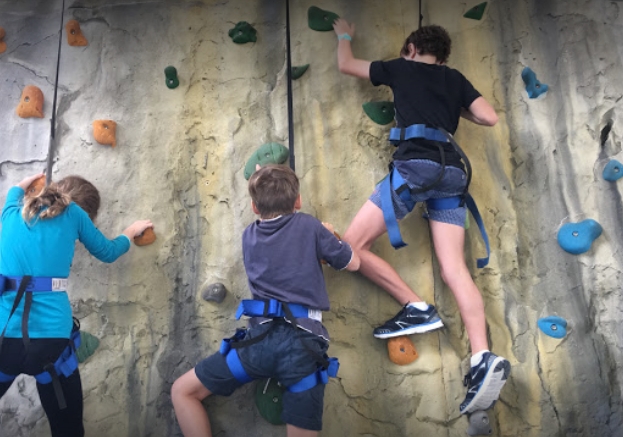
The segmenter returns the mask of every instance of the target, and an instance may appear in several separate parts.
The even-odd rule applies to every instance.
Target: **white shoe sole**
[[[486,410],[492,407],[499,397],[501,391],[509,376],[511,367],[509,362],[505,359],[497,356],[492,365],[493,370],[488,373],[483,381],[481,388],[461,414],[468,414],[480,410]]]
[[[443,328],[444,324],[440,319],[438,321],[423,325],[418,325],[398,331],[388,333],[378,334],[374,334],[374,338],[384,339],[402,336],[416,334],[424,333]]]

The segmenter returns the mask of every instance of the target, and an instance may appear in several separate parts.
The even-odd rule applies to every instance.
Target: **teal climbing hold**
[[[82,363],[93,354],[98,347],[100,343],[98,338],[89,333],[85,331],[81,331],[80,336],[81,340],[80,345],[76,350],[76,353],[79,363]]]
[[[476,20],[481,20],[484,14],[487,4],[487,2],[483,2],[469,9],[463,16],[463,17]]]
[[[318,31],[333,31],[333,22],[339,18],[339,16],[332,12],[323,10],[315,6],[311,6],[308,10],[308,24],[311,29]]]
[[[173,89],[179,86],[179,81],[176,68],[172,66],[169,66],[164,69],[165,77],[165,82],[168,88]]]
[[[395,111],[393,102],[387,101],[381,101],[379,102],[367,102],[362,105],[365,112],[371,120],[372,119],[376,124],[385,125],[391,123],[394,119],[395,115]]]
[[[244,173],[245,179],[249,179],[256,170],[256,165],[258,164],[262,166],[270,164],[283,164],[289,159],[289,149],[280,144],[276,143],[266,143],[256,150],[248,160],[245,166]]]
[[[235,27],[229,30],[229,35],[232,39],[234,43],[241,44],[257,41],[257,32],[248,22],[243,21],[236,23]]]
[[[256,386],[255,402],[261,416],[270,423],[274,425],[281,425],[285,423],[281,419],[281,413],[283,409],[283,392],[285,391],[285,387],[281,386],[275,379],[269,379],[267,380],[259,380]]]
[[[291,70],[291,74],[292,80],[296,80],[300,78],[306,72],[309,67],[309,63],[304,65],[298,66],[293,66]]]
[[[592,219],[587,219],[577,223],[567,223],[562,226],[558,233],[558,242],[562,249],[571,254],[581,254],[586,252],[590,249],[592,244],[602,233],[602,228],[600,224]]]
[[[538,97],[548,91],[548,85],[544,84],[537,80],[536,74],[528,67],[525,67],[522,72],[521,75],[526,87],[529,98],[533,99]]]
[[[565,337],[567,333],[567,322],[564,318],[556,316],[549,316],[539,319],[537,322],[538,326],[544,334],[554,338],[560,339]]]
[[[623,177],[623,165],[618,161],[613,159],[608,162],[603,171],[603,178],[607,181],[614,182]]]

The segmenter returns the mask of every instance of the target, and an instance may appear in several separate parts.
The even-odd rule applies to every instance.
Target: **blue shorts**
[[[271,329],[271,323],[260,325],[249,330],[244,340],[256,337],[270,328],[270,333],[263,339],[257,343],[237,349],[242,365],[249,376],[254,379],[274,378],[286,387],[315,372],[318,366],[299,338],[305,339],[305,344],[321,355],[325,354],[329,344],[318,336],[296,328],[283,321],[274,321]],[[310,389],[299,393],[292,393],[286,390],[283,395],[283,409],[281,418],[284,422],[306,430],[320,431],[322,427],[323,404],[325,385],[319,384]],[[228,396],[244,384],[235,379],[228,367],[224,356],[217,352],[198,363],[195,369],[195,373],[204,386],[214,394]]]
[[[405,180],[411,189],[418,189],[431,184],[436,180],[442,168],[440,164],[429,160],[415,159],[406,161],[394,161],[395,168]],[[423,202],[429,199],[452,197],[463,194],[467,180],[466,174],[462,169],[446,165],[443,179],[429,191],[412,195],[413,202]],[[452,209],[440,210],[429,209],[426,216],[431,220],[465,227],[467,210],[465,206]],[[395,215],[398,220],[403,219],[410,211],[400,197],[392,190],[392,197]],[[380,183],[378,183],[369,200],[382,209],[381,202]]]

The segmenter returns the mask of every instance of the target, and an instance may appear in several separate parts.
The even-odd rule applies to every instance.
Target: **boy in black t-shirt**
[[[399,221],[412,210],[415,203],[463,195],[467,181],[460,157],[450,143],[435,135],[442,128],[452,134],[456,131],[460,117],[484,126],[494,126],[499,119],[492,107],[460,72],[445,66],[450,52],[451,41],[447,32],[439,26],[425,26],[414,32],[406,39],[399,58],[385,62],[371,62],[354,58],[350,44],[356,27],[339,18],[333,25],[338,38],[338,64],[340,72],[357,77],[371,80],[373,85],[387,85],[393,90],[397,128],[405,128],[416,125],[432,132],[397,142],[392,165],[408,186],[411,197],[408,202],[391,190],[391,203],[396,217]],[[462,204],[452,209],[428,209],[429,224],[442,278],[454,294],[471,343],[471,370],[467,377],[469,387],[466,397],[459,409],[463,414],[489,408],[498,397],[510,371],[509,361],[491,353],[488,349],[483,299],[470,274],[464,260],[464,249],[466,209]],[[343,237],[359,253],[361,260],[360,272],[383,288],[404,307],[396,316],[374,330],[374,337],[383,338],[427,332],[444,326],[434,307],[422,301],[390,265],[370,250],[372,243],[387,231],[379,185],[355,217]]]
[[[194,368],[176,380],[172,388],[172,400],[180,427],[185,436],[212,436],[209,419],[201,401],[212,394],[228,396],[236,389],[253,379],[274,378],[288,389],[284,392],[282,419],[287,425],[287,437],[315,437],[321,429],[324,391],[327,376],[333,376],[331,369],[337,370],[337,360],[328,358],[325,354],[328,347],[328,334],[322,323],[322,312],[330,309],[321,264],[322,259],[337,270],[357,270],[360,262],[358,256],[348,244],[337,239],[331,226],[303,213],[295,213],[301,206],[298,178],[289,167],[270,165],[257,170],[250,178],[249,185],[253,211],[261,217],[246,228],[243,234],[243,256],[250,289],[254,300],[243,300],[238,312],[252,317],[251,328],[225,342],[231,346],[204,359]]]

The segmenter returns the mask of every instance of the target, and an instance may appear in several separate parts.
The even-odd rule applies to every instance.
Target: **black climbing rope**
[[[56,75],[51,120],[50,141],[48,151],[46,173],[46,184],[51,183],[51,178],[55,145],[56,133],[56,115],[57,97],[59,77],[62,41],[65,3],[65,0],[63,0],[62,3],[61,20],[60,25],[58,51],[57,58]]]
[[[286,29],[287,73],[287,95],[288,99],[287,103],[288,111],[288,127],[289,131],[288,135],[289,145],[289,163],[292,170],[295,170],[294,138],[293,106],[291,62],[290,24],[289,0],[286,0]]]
[[[419,0],[419,22],[418,29],[422,27],[422,22],[423,18],[422,11],[422,0]]]

